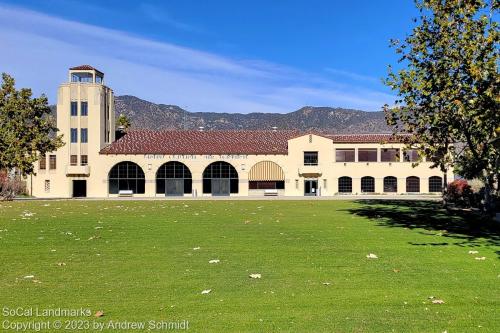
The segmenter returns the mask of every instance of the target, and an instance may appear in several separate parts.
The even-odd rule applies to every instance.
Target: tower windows
[[[78,105],[77,102],[73,101],[71,103],[71,116],[76,116],[78,115],[77,108]]]
[[[81,107],[80,105],[81,109],[81,116],[87,116],[88,114],[88,102],[84,101],[86,102],[81,102]]]
[[[81,128],[81,143],[87,143],[88,141],[88,129],[86,128]]]
[[[56,168],[56,155],[50,155],[49,158],[49,169],[51,170],[55,170]]]
[[[77,143],[78,141],[78,129],[76,128],[71,128],[70,132],[71,136],[71,143]]]

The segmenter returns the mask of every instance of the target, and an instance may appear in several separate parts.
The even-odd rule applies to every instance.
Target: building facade
[[[276,130],[262,131],[167,131],[131,130],[116,140],[113,91],[105,85],[103,73],[88,65],[70,68],[68,82],[59,86],[57,105],[57,126],[66,144],[55,152],[41,158],[28,182],[31,194],[36,197],[50,198],[134,196],[138,197],[193,196],[257,196],[268,195],[291,196],[330,196],[350,194],[406,194],[439,193],[443,185],[442,173],[429,162],[421,161],[415,150],[407,149],[402,139],[386,134],[361,134],[345,135]],[[449,180],[454,178],[449,171]]]

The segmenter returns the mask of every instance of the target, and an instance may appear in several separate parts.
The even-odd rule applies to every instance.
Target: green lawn
[[[500,332],[500,241],[498,228],[478,221],[446,215],[435,202],[384,202],[312,201],[41,201],[0,203],[0,307],[5,308],[27,307],[50,308],[87,308],[104,311],[105,317],[81,317],[75,318],[106,323],[110,321],[189,321],[189,332],[424,332]],[[33,317],[7,317],[0,314],[1,320],[20,321],[41,320]],[[249,278],[252,273],[261,273],[262,279]],[[445,304],[433,304],[431,298],[444,300]],[[378,259],[367,259],[369,253],[377,254]],[[220,263],[208,264],[211,259],[219,259]],[[210,294],[200,294],[205,289],[211,289]]]

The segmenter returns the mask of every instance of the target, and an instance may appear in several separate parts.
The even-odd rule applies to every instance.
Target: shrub
[[[26,183],[20,179],[16,175],[12,175],[5,171],[0,171],[0,201],[7,200],[11,200],[17,195],[26,193]]]
[[[447,202],[452,203],[458,206],[465,207],[470,207],[473,202],[473,192],[470,185],[468,184],[467,180],[463,179],[458,179],[448,184],[446,196],[445,198]]]

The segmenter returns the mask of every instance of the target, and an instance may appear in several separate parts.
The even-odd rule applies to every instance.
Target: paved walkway
[[[167,200],[178,201],[189,200],[187,201],[196,200],[265,200],[334,200],[412,200],[442,201],[441,195],[338,195],[336,196],[266,196],[236,196],[194,197],[189,196],[181,197],[119,197],[97,198],[16,198],[15,200],[21,201],[40,200],[93,200],[115,200],[119,201],[124,200]]]

